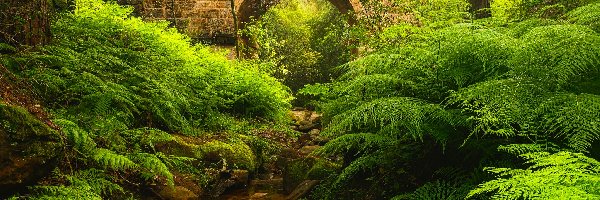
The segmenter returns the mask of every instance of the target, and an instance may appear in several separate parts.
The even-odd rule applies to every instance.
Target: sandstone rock
[[[321,147],[321,146],[314,145],[312,146],[303,146],[299,151],[301,155],[308,155],[317,149]]]
[[[286,199],[289,200],[296,200],[304,197],[316,186],[320,183],[320,180],[306,180],[301,183],[288,195]]]
[[[247,170],[232,170],[231,175],[231,180],[232,178],[235,182],[234,185],[237,185],[245,187],[249,182],[249,171]]]
[[[251,200],[258,199],[263,199],[269,194],[267,193],[256,193],[251,196],[250,197]]]
[[[52,129],[29,113],[24,108],[6,105],[0,103],[0,189],[0,196],[6,195],[25,186],[33,184],[39,179],[51,172],[56,165],[63,146],[60,141],[60,136],[58,132]]]
[[[317,125],[312,123],[308,123],[308,124],[298,126],[298,131],[303,132],[308,132],[313,129],[317,127]]]
[[[298,138],[297,142],[299,146],[303,146],[308,144],[312,139],[311,135],[306,133],[304,133]]]
[[[318,129],[312,129],[307,133],[314,137],[319,136],[320,134],[320,130]]]
[[[316,161],[315,158],[309,157],[311,158],[302,158],[288,161],[283,172],[283,188],[286,193],[291,193],[300,183],[304,181],[306,177],[306,173],[309,171]]]
[[[182,186],[161,186],[157,189],[161,198],[168,200],[188,200],[197,199],[200,197],[199,196],[188,189]]]

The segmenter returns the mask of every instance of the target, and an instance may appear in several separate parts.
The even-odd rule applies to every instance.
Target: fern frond
[[[490,168],[486,170],[502,176],[499,178],[479,185],[477,189],[471,190],[466,198],[471,198],[482,195],[492,194],[491,199],[596,199],[600,198],[600,162],[587,157],[580,153],[562,152],[551,154],[544,152],[537,152],[520,155],[531,165],[527,170],[504,168]]]
[[[396,196],[391,199],[394,200],[432,200],[436,199],[453,200],[461,200],[465,198],[470,189],[469,185],[459,185],[453,184],[443,181],[436,181],[428,182],[411,193]]]
[[[145,153],[139,153],[128,156],[133,160],[141,167],[142,171],[142,175],[146,180],[150,180],[156,175],[165,177],[168,185],[174,185],[174,179],[173,175],[163,161],[153,154]]]
[[[585,152],[591,148],[593,142],[600,140],[600,96],[589,94],[556,94],[540,105],[539,109],[544,111],[542,128],[550,133],[554,133],[554,137],[560,138],[565,141],[567,146],[577,151]]]
[[[598,73],[598,66],[600,66],[600,45],[600,36],[588,27],[576,25],[553,25],[534,28],[524,35],[522,40],[526,42],[522,48],[518,50],[510,62],[513,67],[512,74],[517,77],[529,77],[533,78],[542,85],[548,86],[552,88],[563,88],[566,84],[576,82],[586,75],[589,76]]]
[[[98,148],[94,150],[92,157],[95,161],[103,167],[105,168],[119,170],[131,169],[137,167],[137,165],[127,157],[123,155],[118,154],[110,150],[102,148]]]
[[[96,148],[96,144],[90,136],[88,132],[80,128],[75,123],[68,120],[62,119],[59,119],[52,121],[61,127],[61,129],[65,134],[67,138],[75,147],[78,150],[85,154],[90,154]]]
[[[569,21],[575,24],[584,25],[588,26],[592,29],[596,31],[598,33],[600,33],[600,3],[593,3],[585,6],[580,7],[566,14],[567,17]]]
[[[355,134],[348,134],[338,137],[331,141],[327,143],[322,147],[314,151],[313,154],[318,155],[334,155],[345,154],[349,152],[356,153],[356,155],[360,155],[372,153],[376,151],[387,147],[391,145],[396,141],[391,138],[375,134],[367,133],[357,133]]]
[[[430,123],[434,122],[437,116],[446,116],[447,113],[438,105],[434,104],[430,104],[418,99],[403,97],[395,97],[379,99],[365,103],[353,110],[347,111],[334,117],[330,126],[326,128],[324,134],[331,136],[338,136],[346,133],[357,132],[376,132],[386,131],[382,134],[396,135],[397,136],[399,132],[406,131],[411,138],[418,139],[422,138],[424,133],[430,129]],[[445,120],[445,117],[440,118]]]
[[[109,197],[117,193],[124,193],[125,191],[121,186],[112,182],[108,180],[108,176],[106,175],[104,171],[92,168],[86,170],[78,171],[71,176],[67,176],[67,180],[71,183],[72,186],[78,186],[78,187],[82,186],[89,187],[92,192],[99,194],[105,197]]]

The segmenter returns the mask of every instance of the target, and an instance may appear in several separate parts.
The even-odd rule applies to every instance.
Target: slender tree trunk
[[[51,1],[47,0],[0,0],[0,42],[7,43],[13,45],[25,45],[34,46],[48,43],[51,37],[50,30],[50,14],[52,10]]]
[[[231,11],[232,13],[234,30],[235,44],[236,58],[240,58],[239,38],[238,33],[238,21],[236,13],[235,2],[235,0],[230,0],[231,6]]]

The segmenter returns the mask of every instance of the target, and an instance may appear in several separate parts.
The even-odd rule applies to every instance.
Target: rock
[[[289,200],[296,200],[304,197],[316,186],[320,183],[320,180],[306,180],[301,183],[288,195],[286,199]]]
[[[247,170],[233,170],[231,173],[231,180],[232,178],[235,182],[234,185],[246,186],[249,182],[249,171]]]
[[[301,107],[295,107],[291,109],[293,110],[291,111],[302,111],[307,110],[305,108]]]
[[[288,161],[283,172],[283,188],[286,193],[290,193],[302,182],[306,179],[306,175],[308,171],[309,171],[316,161],[314,157],[308,158],[302,158]]]
[[[161,198],[168,200],[188,200],[197,199],[200,197],[199,196],[188,189],[182,186],[159,186],[157,190]]]
[[[41,178],[49,174],[55,168],[62,149],[64,147],[60,141],[60,134],[41,121],[36,118],[23,108],[0,103],[0,189],[0,196],[4,196],[35,183]]]
[[[319,123],[321,122],[322,114],[317,114],[316,112],[312,112],[309,118],[307,119],[313,123]]]
[[[215,140],[204,144],[200,145],[199,149],[203,156],[203,161],[216,163],[225,160],[229,166],[235,166],[242,169],[255,170],[256,166],[256,157],[253,152],[251,148],[246,144],[240,141],[236,142],[231,142],[227,143]]]
[[[251,200],[258,199],[263,199],[269,194],[267,193],[255,193],[251,196],[250,197]]]
[[[308,132],[313,129],[317,127],[317,125],[312,123],[308,123],[308,124],[298,126],[298,131],[307,133]]]
[[[310,134],[304,133],[298,138],[297,142],[299,146],[303,146],[305,145],[312,140],[312,138]]]
[[[320,135],[320,130],[318,129],[312,129],[307,133],[314,137],[316,137]]]
[[[324,180],[329,176],[337,171],[341,166],[338,164],[329,161],[325,159],[313,157],[305,157],[307,158],[302,158],[288,161],[288,164],[285,168],[283,175],[283,188],[286,193],[290,194],[295,190],[298,185],[306,180]]]
[[[281,178],[274,178],[276,179],[262,180],[253,180],[251,181],[249,186],[249,190],[256,191],[275,191],[280,190],[283,186],[283,179]]]
[[[302,155],[306,155],[304,156],[308,155],[317,149],[321,147],[321,146],[314,145],[312,146],[303,146],[299,151],[299,153]]]

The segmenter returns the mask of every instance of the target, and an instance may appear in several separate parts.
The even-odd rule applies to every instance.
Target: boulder
[[[288,161],[283,172],[283,188],[286,193],[290,193],[301,183],[306,179],[306,173],[309,171],[316,161],[316,159],[311,157],[309,158],[302,158]]]
[[[162,199],[171,200],[188,200],[197,199],[200,197],[199,196],[188,189],[182,186],[162,186],[157,188],[158,192],[158,193]]]
[[[329,176],[337,171],[340,167],[340,165],[329,161],[325,159],[313,157],[305,157],[307,158],[302,158],[288,161],[288,164],[285,168],[283,175],[283,188],[286,193],[290,194],[303,182],[307,180],[324,180]]]
[[[320,180],[305,180],[296,187],[286,198],[288,200],[296,200],[304,197],[311,192],[313,188],[317,186],[320,182]]]
[[[303,147],[299,149],[299,153],[302,155],[308,155],[317,149],[321,147],[321,146],[314,145],[312,146],[303,146]]]
[[[61,154],[64,146],[60,138],[60,134],[55,130],[36,118],[23,108],[0,103],[0,189],[0,196],[9,195],[8,193],[14,192],[26,186],[34,184],[41,178],[49,174],[54,169]]]

